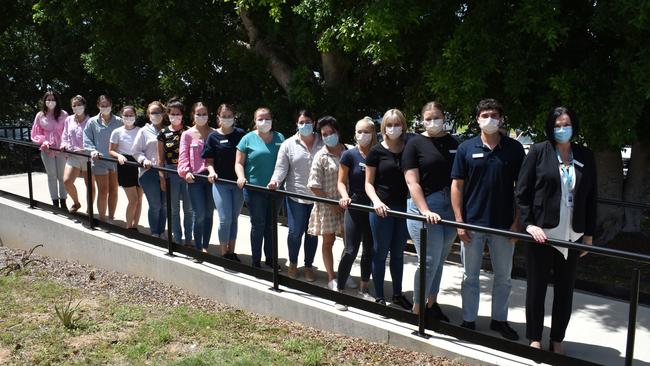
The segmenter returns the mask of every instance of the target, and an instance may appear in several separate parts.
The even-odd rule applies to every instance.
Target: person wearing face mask
[[[583,145],[573,142],[579,131],[578,118],[566,107],[557,107],[550,111],[545,126],[547,140],[533,145],[523,162],[516,187],[516,200],[520,209],[522,226],[534,239],[535,243],[527,243],[526,336],[530,341],[530,346],[540,349],[544,324],[546,292],[551,270],[554,286],[549,350],[563,354],[562,342],[571,316],[573,292],[578,259],[587,253],[544,244],[548,238],[592,245],[596,225],[597,211],[597,178],[596,165],[593,152]]]
[[[284,136],[272,129],[272,114],[268,108],[260,107],[254,113],[254,130],[246,134],[237,145],[235,165],[235,172],[237,176],[237,185],[242,190],[246,183],[262,186],[267,186],[272,176],[280,146],[284,140]],[[272,212],[270,203],[272,198],[268,193],[252,190],[244,189],[244,198],[248,208],[251,222],[251,231],[250,238],[252,254],[252,265],[257,268],[261,267],[262,244],[264,244],[265,264],[272,268],[272,216],[278,213]],[[276,212],[280,207],[281,201],[277,197],[276,201]]]
[[[197,249],[207,253],[213,225],[214,206],[212,196],[212,183],[205,179],[196,178],[193,174],[208,174],[206,160],[201,156],[209,134],[215,130],[208,125],[208,109],[202,102],[196,102],[191,109],[191,113],[194,125],[182,134],[179,148],[178,175],[188,183],[187,187],[194,213],[194,224],[193,231],[196,250]]]
[[[138,184],[138,171],[137,167],[125,164],[126,161],[137,162],[131,154],[132,149],[135,138],[140,128],[135,126],[137,112],[134,107],[128,105],[123,107],[120,113],[124,122],[124,126],[118,128],[113,131],[110,138],[109,154],[113,157],[118,160],[117,172],[119,185],[124,189],[128,202],[126,209],[126,223],[125,228],[137,231],[138,224],[141,212],[141,208],[143,191]]]
[[[162,125],[165,108],[161,102],[157,101],[152,101],[147,108],[147,115],[149,122],[137,132],[132,150],[132,155],[140,165],[138,183],[142,188],[148,203],[148,221],[151,235],[157,237],[163,237],[166,221],[166,205],[164,191],[165,186],[164,173],[151,169],[152,166],[158,166],[158,142],[157,137],[162,129]]]
[[[314,156],[324,145],[319,135],[314,132],[314,116],[311,111],[301,110],[298,114],[296,125],[298,130],[296,134],[285,140],[280,147],[273,175],[267,187],[273,191],[284,183],[287,191],[305,194],[312,194],[311,190],[307,187],[307,183]],[[318,244],[318,237],[307,233],[309,219],[314,205],[312,201],[295,198],[286,197],[287,210],[288,232],[287,242],[289,254],[289,260],[288,277],[297,278],[297,265],[302,239],[304,234],[304,246],[305,250],[304,269],[305,279],[310,282],[315,281],[315,275],[312,266]]]
[[[242,191],[233,185],[220,183],[218,179],[236,181],[237,179],[234,168],[237,145],[245,134],[244,130],[234,126],[235,118],[235,108],[229,104],[222,104],[217,108],[218,128],[209,135],[201,156],[205,158],[208,171],[208,179],[212,186],[212,193],[219,220],[218,235],[221,250],[221,254],[224,258],[240,262],[235,250],[238,227],[238,217],[241,212],[244,200]]]
[[[413,304],[402,294],[403,260],[403,253],[408,235],[405,219],[386,215],[389,210],[405,212],[408,190],[401,166],[401,160],[405,142],[404,132],[406,128],[406,120],[402,112],[396,109],[391,109],[384,114],[380,128],[383,138],[382,142],[373,146],[367,156],[366,161],[365,191],[373,204],[375,211],[368,215],[374,241],[374,247],[372,271],[377,303],[386,305],[384,293],[385,262],[390,251],[390,267],[393,289],[392,302],[397,305],[407,310],[411,310]]]
[[[319,119],[318,124],[318,131],[322,137],[324,145],[314,156],[310,171],[307,187],[318,197],[340,200],[340,196],[337,187],[337,181],[340,155],[347,148],[339,141],[340,131],[337,120],[331,116],[326,116]],[[314,236],[321,235],[323,239],[322,252],[324,264],[328,277],[328,289],[337,291],[336,276],[334,270],[332,249],[337,235],[343,235],[343,211],[339,206],[324,203],[316,202],[309,218],[308,229],[307,233]]]
[[[78,152],[84,152],[83,138],[84,134],[84,129],[89,118],[85,112],[86,100],[80,94],[71,99],[71,103],[73,114],[67,117],[65,121],[65,125],[61,137],[61,149],[65,151]],[[77,190],[74,184],[77,177],[81,174],[87,187],[88,178],[86,173],[87,167],[87,159],[79,155],[68,154],[64,172],[64,184],[67,192],[73,200],[73,204],[70,209],[71,214],[77,212],[81,206],[79,199]]]
[[[402,158],[402,167],[410,194],[407,204],[408,213],[425,216],[427,220],[425,296],[427,296],[426,317],[449,322],[448,318],[442,311],[437,302],[437,295],[439,290],[443,267],[451,246],[456,236],[456,229],[449,226],[435,225],[439,219],[454,220],[450,197],[451,169],[459,143],[444,130],[445,117],[441,103],[433,101],[426,104],[422,109],[422,115],[424,131],[410,139],[406,144]],[[407,220],[407,227],[419,256],[420,252],[420,231],[423,222],[415,220]],[[413,313],[419,314],[419,296],[420,276],[418,268],[414,277]]]
[[[451,174],[452,181],[451,192],[452,205],[456,221],[504,230],[519,231],[519,216],[514,204],[514,187],[525,152],[520,143],[498,132],[503,116],[503,109],[500,103],[493,99],[484,99],[479,102],[476,108],[476,120],[481,130],[481,134],[464,142],[458,147]],[[514,245],[507,237],[491,234],[472,232],[460,228],[456,230],[462,242],[461,253],[464,270],[461,293],[463,308],[462,313],[463,321],[461,326],[474,330],[479,307],[480,285],[479,277],[483,256],[484,246],[488,244],[494,276],[492,292],[492,318],[489,329],[499,332],[505,339],[516,340],[520,337],[507,323],[509,297],[511,289],[511,274]]]
[[[109,153],[110,137],[113,131],[123,125],[121,118],[111,113],[113,103],[108,95],[100,95],[97,100],[97,106],[99,109],[99,114],[89,119],[84,130],[84,149],[89,152],[93,161],[92,168],[93,178],[97,187],[97,203],[99,219],[103,221],[106,217],[106,212],[108,207],[109,223],[113,220],[117,204],[118,192],[117,168],[115,164],[111,162],[97,159],[100,157],[108,157]]]
[[[192,247],[193,219],[194,214],[188,191],[187,182],[176,174],[167,174],[170,186],[165,188],[170,190],[172,216],[171,214],[173,240],[177,243]],[[179,149],[181,136],[187,129],[183,122],[184,105],[178,99],[172,99],[167,104],[167,115],[170,121],[170,125],[162,129],[157,137],[158,141],[158,162],[159,166],[171,169],[177,170],[179,158]],[[183,204],[183,230],[181,227],[181,220],[180,215],[181,201]],[[183,241],[183,231],[185,235],[185,241]]]
[[[65,121],[68,116],[67,112],[61,109],[58,94],[52,91],[49,91],[44,94],[41,104],[41,110],[36,114],[31,131],[31,141],[40,145],[41,157],[48,179],[48,186],[50,194],[54,207],[59,207],[67,211],[66,201],[67,195],[64,183],[64,172],[66,159],[64,155],[49,149],[50,147],[59,148],[61,143],[61,138],[65,125]]]
[[[350,273],[361,243],[363,243],[360,265],[361,269],[361,281],[359,285],[359,294],[365,298],[369,298],[368,290],[372,267],[373,238],[370,226],[368,213],[364,211],[347,209],[351,203],[366,205],[370,205],[370,201],[365,191],[366,158],[372,146],[377,143],[375,126],[373,120],[367,116],[358,121],[355,127],[355,135],[356,147],[342,152],[339,166],[337,186],[340,197],[339,204],[342,209],[346,209],[344,216],[344,241],[345,247],[337,270],[337,283],[339,291],[343,291],[350,280]],[[346,310],[346,306],[339,306],[339,310]]]

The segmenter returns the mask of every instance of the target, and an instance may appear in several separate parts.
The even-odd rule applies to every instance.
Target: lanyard
[[[569,156],[569,165],[567,166],[564,164],[560,155],[559,151],[556,150],[556,154],[560,165],[560,170],[563,178],[563,182],[567,187],[567,191],[572,192],[573,178],[571,174],[571,169],[573,166],[573,155],[571,150]]]

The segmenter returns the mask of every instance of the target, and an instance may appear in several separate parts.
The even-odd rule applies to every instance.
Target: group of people
[[[225,103],[216,109],[217,129],[209,127],[209,107],[198,101],[190,110],[191,128],[184,123],[184,105],[177,100],[149,103],[146,112],[148,121],[144,127],[135,126],[137,112],[133,106],[125,106],[114,116],[110,97],[103,95],[97,99],[98,115],[90,117],[85,113],[86,101],[81,95],[71,99],[72,116],[62,110],[57,93],[47,92],[32,127],[32,140],[40,145],[53,205],[66,209],[66,191],[73,200],[72,213],[81,207],[73,182],[86,168],[86,158],[54,151],[49,148],[90,154],[100,219],[114,220],[118,184],[127,195],[126,227],[137,231],[143,194],[147,198],[149,227],[153,236],[162,236],[166,222],[166,205],[172,205],[173,240],[208,252],[215,207],[218,213],[218,239],[223,256],[239,262],[235,249],[238,217],[246,201],[251,222],[250,240],[253,266],[261,268],[263,251],[266,265],[271,267],[273,210],[285,204],[288,223],[289,278],[299,277],[298,256],[304,246],[304,278],[310,282],[316,279],[313,267],[319,235],[328,288],[337,291],[358,287],[360,295],[371,299],[369,291],[372,277],[375,302],[386,305],[384,281],[387,258],[392,280],[391,303],[416,313],[425,312],[428,317],[449,322],[437,300],[445,260],[456,237],[460,237],[464,273],[462,283],[462,327],[475,330],[479,304],[479,276],[485,244],[489,249],[494,275],[490,328],[509,340],[518,340],[519,334],[507,324],[514,242],[510,238],[437,224],[442,219],[493,228],[528,232],[536,242],[527,244],[526,336],[532,347],[541,347],[546,289],[553,272],[554,294],[549,348],[559,354],[571,313],[576,264],[583,253],[543,244],[549,238],[591,244],[596,220],[596,173],[593,152],[574,141],[580,128],[576,117],[568,108],[556,107],[549,114],[545,126],[547,140],[533,145],[526,156],[522,145],[499,131],[505,117],[501,104],[493,99],[480,100],[476,108],[476,121],[482,133],[459,144],[445,129],[445,114],[440,102],[428,102],[421,110],[423,133],[407,134],[407,120],[399,109],[388,110],[381,120],[378,143],[375,122],[366,116],[355,124],[354,147],[342,144],[340,123],[332,116],[317,118],[310,110],[300,110],[295,121],[296,133],[287,138],[273,128],[272,110],[261,106],[254,112],[252,129],[248,133],[235,125],[235,108]],[[414,213],[426,217],[426,240],[425,309],[419,309],[419,291],[414,291],[413,302],[402,293],[405,244],[410,236],[419,256],[423,223],[390,215],[391,211]],[[246,183],[274,190],[281,188],[301,195],[287,198],[246,187]],[[335,271],[333,251],[336,235],[343,238],[344,252]],[[357,284],[349,275],[361,247],[361,281]],[[337,205],[311,201],[310,195],[339,201]],[[351,203],[374,207],[373,213],[349,208]],[[153,166],[174,169],[177,175],[155,170]],[[97,158],[111,155],[119,164]],[[164,191],[170,189],[171,202],[165,202]],[[219,179],[237,181],[237,185],[219,183]],[[413,278],[415,289],[419,288],[419,272]],[[207,175],[208,179],[197,179],[196,174]],[[335,304],[338,310],[346,310],[345,305]]]

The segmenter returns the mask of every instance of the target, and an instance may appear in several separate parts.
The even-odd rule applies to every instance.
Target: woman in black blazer
[[[522,164],[515,193],[523,225],[537,242],[527,244],[526,334],[532,347],[540,348],[543,328],[545,296],[551,269],[553,274],[554,291],[550,340],[550,350],[563,354],[562,343],[571,314],[577,258],[587,254],[545,244],[547,238],[571,241],[591,245],[596,223],[597,189],[595,159],[591,150],[581,145],[571,142],[571,138],[578,135],[578,121],[571,111],[564,107],[556,107],[549,113],[546,123],[547,141],[533,145]]]

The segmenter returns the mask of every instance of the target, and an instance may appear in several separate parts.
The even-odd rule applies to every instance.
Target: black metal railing
[[[420,314],[416,315],[408,311],[375,303],[358,297],[335,291],[313,284],[290,278],[279,273],[278,260],[278,248],[277,215],[274,214],[274,229],[272,235],[273,259],[272,272],[209,254],[175,243],[172,238],[170,225],[171,219],[171,209],[169,203],[167,211],[168,233],[166,240],[130,230],[105,222],[95,220],[93,216],[92,173],[91,159],[88,154],[76,152],[64,152],[69,154],[87,157],[87,197],[88,215],[78,213],[72,214],[48,204],[36,201],[33,195],[32,167],[31,156],[38,145],[30,142],[0,138],[0,142],[28,149],[23,157],[27,172],[29,194],[27,198],[4,191],[0,191],[0,195],[27,203],[32,208],[43,208],[62,214],[81,219],[87,218],[87,227],[91,229],[98,227],[166,249],[168,255],[182,254],[192,258],[246,274],[271,282],[273,291],[281,291],[280,285],[339,303],[417,326],[416,335],[427,338],[427,329],[536,361],[564,365],[593,365],[597,363],[533,348],[528,346],[432,319],[428,319],[425,312],[426,240],[426,220],[423,216],[397,211],[389,210],[387,215],[422,222],[419,263],[420,285],[418,289]],[[636,253],[566,241],[549,239],[548,244],[576,250],[585,251],[604,256],[632,261],[638,264],[650,264],[650,256]],[[625,365],[632,365],[633,360],[640,279],[640,269],[635,267],[632,274],[632,289],[630,293]],[[528,243],[533,241],[531,235],[441,219],[439,224],[518,239]],[[319,197],[280,190],[270,190],[265,187],[249,184],[245,184],[246,189],[265,192],[273,197],[280,195],[286,197],[301,198],[316,202],[338,205],[338,201]],[[348,209],[374,212],[373,207],[351,203]],[[159,167],[150,168],[170,174],[177,174],[176,170]],[[215,184],[225,184],[236,185],[235,181],[219,179]],[[117,163],[116,159],[99,156],[100,160]],[[207,179],[207,175],[195,174],[195,179]],[[128,161],[124,164],[141,167],[138,163]],[[275,199],[271,199],[272,205],[276,204]],[[168,203],[171,194],[167,193]]]

